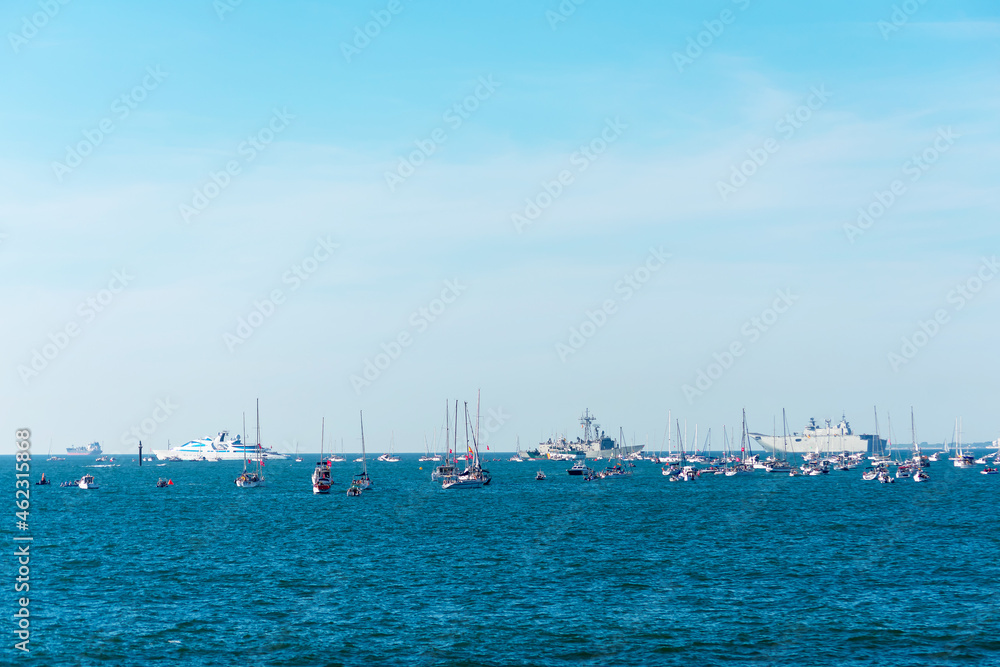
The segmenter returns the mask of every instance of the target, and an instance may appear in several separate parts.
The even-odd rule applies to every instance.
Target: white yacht
[[[258,444],[244,444],[238,434],[232,439],[228,431],[222,431],[213,438],[207,437],[197,440],[193,440],[177,447],[173,447],[166,450],[153,450],[153,454],[160,460],[211,461],[242,460],[246,457],[256,457]],[[262,458],[272,460],[279,460],[288,459],[287,455],[277,452],[270,448],[262,447],[260,453]]]

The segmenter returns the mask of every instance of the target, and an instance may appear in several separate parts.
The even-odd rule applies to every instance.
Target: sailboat
[[[454,458],[454,453],[451,442],[451,431],[448,401],[446,399],[446,414],[445,421],[446,435],[445,444],[447,453],[452,454],[453,457],[450,463],[446,454],[444,464],[435,467],[431,474],[431,481],[438,481],[442,482],[449,477],[457,476],[458,473],[457,464]],[[455,423],[456,443],[457,441],[457,422],[458,402],[456,399],[455,418]]]
[[[969,468],[973,466],[974,462],[974,455],[964,453],[961,442],[961,418],[956,419],[955,434],[956,451],[955,456],[951,458],[955,467],[962,468]]]
[[[345,462],[346,458],[342,455],[343,451],[343,440],[342,438],[341,448],[342,452],[341,455],[335,454],[331,454],[329,461],[330,463],[335,462]]]
[[[65,460],[65,458],[51,455],[52,441],[50,438],[50,444],[47,461],[61,461]]]
[[[766,472],[773,473],[791,473],[792,467],[787,460],[787,422],[785,409],[783,407],[783,431],[784,459],[778,460],[775,456],[765,467]]]
[[[601,479],[608,479],[631,478],[633,473],[630,468],[625,466],[621,453],[625,443],[623,428],[620,427],[619,446],[614,448],[609,459],[609,466],[599,474]]]
[[[263,468],[264,464],[263,459],[263,449],[261,445],[259,418],[259,398],[257,401],[257,440],[255,453],[256,457],[256,462],[248,460],[245,448],[244,451],[244,468],[242,473],[236,478],[235,483],[237,487],[244,488],[252,488],[264,486],[265,482]],[[251,464],[255,463],[255,465],[247,466]]]
[[[510,462],[523,462],[524,459],[521,456],[521,452],[519,442],[519,435],[517,438],[516,450],[513,456],[512,455],[509,459]]]
[[[480,488],[488,484],[491,480],[490,473],[481,466],[478,447],[479,437],[479,401],[477,397],[477,418],[475,431],[472,435],[472,448],[469,447],[469,420],[468,402],[465,403],[466,451],[472,451],[472,463],[462,473],[444,478],[442,482],[442,489],[448,490],[457,489]],[[457,457],[455,459],[457,466]]]
[[[315,469],[312,474],[312,485],[314,494],[329,494],[331,485],[331,475],[329,463],[323,457],[325,434],[325,418],[323,418],[321,424],[321,450],[320,461],[316,463]]]
[[[390,438],[390,442],[389,451],[377,457],[377,461],[390,462],[398,462],[401,460],[394,455],[394,431]]]
[[[366,452],[363,428],[363,410],[361,413],[361,433],[362,455],[361,459],[362,465],[362,473],[355,475],[350,487],[358,490],[356,492],[373,489],[373,484],[367,472],[366,459]],[[358,495],[352,492],[350,488],[347,495]]]
[[[749,443],[748,430],[746,422],[746,414],[744,408],[743,417],[741,439],[741,456],[740,463],[737,463],[732,469],[728,469],[725,474],[727,476],[745,475],[753,473],[754,466],[751,462],[752,458],[748,455],[747,446]]]
[[[297,462],[301,462],[304,460],[298,454],[298,443],[296,439],[295,457],[294,461]]]
[[[440,456],[437,455],[436,452],[432,455],[429,450],[429,446],[427,442],[427,438],[425,434],[424,438],[425,440],[425,455],[421,456],[418,460],[420,462],[436,462],[441,460]],[[437,437],[435,434],[435,438]]]
[[[686,444],[680,434],[680,427],[678,419],[679,444],[680,462],[679,460],[680,471],[677,475],[672,477],[670,481],[683,481],[687,482],[692,481],[698,476],[693,466],[686,464],[686,459],[684,445]],[[695,441],[697,444],[697,424],[695,430]]]

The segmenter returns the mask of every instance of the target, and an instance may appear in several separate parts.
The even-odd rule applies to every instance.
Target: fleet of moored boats
[[[955,420],[954,453],[948,449],[925,456],[917,444],[913,414],[911,409],[912,451],[893,457],[890,445],[878,435],[878,416],[875,412],[876,436],[854,436],[845,418],[837,428],[818,429],[813,421],[803,434],[788,435],[787,422],[783,417],[783,437],[749,433],[744,410],[739,454],[724,428],[724,447],[720,456],[710,456],[711,428],[703,452],[685,453],[686,430],[676,421],[678,452],[673,451],[671,428],[666,430],[667,454],[642,454],[643,445],[624,446],[624,433],[620,431],[618,443],[599,430],[588,410],[580,419],[586,436],[575,441],[551,440],[528,452],[517,451],[508,461],[547,460],[574,460],[567,473],[587,481],[629,478],[636,461],[649,461],[661,466],[661,473],[671,481],[693,481],[705,475],[734,477],[759,471],[797,476],[819,476],[835,471],[851,471],[868,463],[860,478],[888,484],[904,478],[923,483],[931,479],[925,468],[945,455],[957,469],[985,465],[980,474],[997,475],[1000,464],[1000,440],[996,441],[997,452],[977,458],[962,449],[960,420]],[[490,484],[493,478],[480,459],[479,400],[473,423],[467,402],[464,406],[465,454],[459,455],[458,400],[455,404],[453,419],[448,402],[445,413],[445,442],[449,456],[432,454],[425,440],[425,453],[419,462],[439,462],[429,476],[445,490],[481,488]],[[258,404],[256,445],[243,446],[239,435],[232,441],[224,430],[216,438],[193,441],[170,451],[193,455],[177,457],[156,455],[165,460],[210,461],[231,460],[238,450],[245,465],[234,483],[240,488],[255,488],[265,486],[265,460],[287,458],[261,446],[259,408]],[[347,461],[343,455],[325,455],[325,418],[321,424],[320,458],[311,475],[313,494],[329,494],[333,485],[331,463]],[[361,463],[361,472],[353,476],[346,495],[358,496],[375,488],[368,471],[362,412],[360,417],[362,453],[355,461]],[[91,490],[99,488],[92,474],[85,474],[78,480],[62,482],[59,486]],[[863,451],[832,451],[834,437],[840,443],[861,440],[872,444]],[[377,457],[378,462],[399,463],[391,437],[389,451]],[[765,458],[753,453],[752,442],[765,443],[770,454]],[[100,454],[100,446],[95,443],[76,450]],[[588,461],[609,461],[601,471],[588,465]],[[802,438],[812,443],[813,450],[801,451]],[[156,487],[173,486],[173,481],[159,478]],[[791,463],[791,452],[802,455],[801,463]],[[542,482],[548,478],[539,468],[534,478]],[[44,473],[36,485],[51,485]],[[99,456],[96,460],[114,462],[114,457]],[[826,436],[826,452],[821,439]],[[49,456],[49,461],[65,459]]]

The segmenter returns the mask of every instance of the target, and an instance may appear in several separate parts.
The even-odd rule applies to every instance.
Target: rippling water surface
[[[997,532],[999,478],[935,462],[928,484],[902,480],[890,486],[860,480],[860,470],[801,479],[761,472],[743,478],[704,477],[692,483],[668,483],[654,464],[638,462],[633,479],[588,482],[566,475],[566,462],[492,462],[493,486],[481,490],[445,491],[429,481],[430,465],[404,455],[402,462],[369,464],[377,489],[352,499],[344,491],[358,463],[334,463],[334,494],[314,497],[309,480],[313,462],[272,461],[266,489],[237,489],[232,482],[243,463],[167,463],[89,469],[102,488],[92,491],[57,487],[59,481],[78,478],[94,460],[32,461],[33,481],[43,470],[57,485],[31,488],[33,651],[26,657],[4,646],[5,662],[57,665],[338,665],[342,664],[455,665],[1000,665],[1000,539]],[[13,457],[5,457],[4,483],[13,490]],[[13,500],[4,539],[13,545]],[[155,488],[160,476],[173,479],[173,487]],[[543,483],[533,480],[539,466],[550,476]],[[4,567],[13,583],[13,558]]]

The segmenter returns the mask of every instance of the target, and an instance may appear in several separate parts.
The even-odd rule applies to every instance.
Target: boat
[[[301,462],[303,461],[302,457],[298,455],[298,444],[296,440],[295,454],[295,458],[294,461],[297,462]]]
[[[997,468],[987,467],[980,471],[980,474],[987,475],[993,475],[998,474],[998,470]]]
[[[534,478],[538,481],[542,481],[546,479],[546,476],[542,470],[538,470]]]
[[[565,437],[551,438],[541,443],[535,448],[527,452],[527,458],[546,458],[560,460],[572,460],[586,458],[594,459],[599,458],[611,458],[617,451],[620,458],[641,451],[646,445],[627,445],[623,442],[617,443],[600,430],[600,425],[596,423],[596,417],[586,409],[584,414],[580,418],[580,423],[584,430],[584,436],[571,441]]]
[[[95,481],[94,476],[89,474],[85,474],[78,482],[77,485],[80,489],[91,490],[97,489],[99,488]]]
[[[425,455],[421,456],[418,460],[420,462],[436,462],[441,461],[441,457],[435,453],[431,454],[426,435],[424,436],[425,442]],[[435,445],[436,443],[437,434],[435,434]]]
[[[238,488],[253,488],[265,486],[264,468],[264,458],[263,449],[261,445],[259,413],[259,398],[257,401],[257,431],[256,460],[249,459],[247,449],[243,449],[244,465],[243,472],[236,478],[235,483]],[[248,463],[252,464],[252,467],[248,467]]]
[[[929,480],[929,475],[921,469],[917,468],[912,477],[915,482],[921,482]]]
[[[37,485],[50,485],[51,483],[49,479],[48,480],[43,472],[41,476],[41,478],[34,484]]]
[[[825,428],[818,425],[815,418],[810,418],[809,423],[801,433],[794,433],[788,437],[787,452],[793,454],[805,454],[819,449],[824,442],[836,451],[853,452],[866,452],[880,449],[882,445],[878,440],[878,436],[854,434],[845,414],[836,427],[831,426],[831,421],[827,419]],[[783,442],[774,435],[751,433],[750,435],[763,450],[775,455],[783,448]]]
[[[480,400],[477,395],[477,414],[475,426],[471,435],[471,448],[469,443],[470,433],[469,423],[470,419],[467,401],[465,405],[466,449],[469,453],[466,457],[467,462],[471,456],[471,463],[462,472],[455,476],[444,478],[442,482],[442,488],[446,490],[457,489],[480,488],[487,485],[491,482],[491,476],[488,470],[482,467],[478,445],[480,440],[479,421],[479,410]],[[456,436],[455,448],[457,449],[457,400],[456,403],[456,422],[455,426]],[[457,456],[455,460],[457,466]]]
[[[331,473],[329,463],[323,457],[325,434],[325,417],[321,421],[321,444],[320,461],[316,463],[312,476],[312,486],[314,494],[329,494],[331,485]]]
[[[574,465],[567,470],[567,474],[574,476],[582,476],[587,474],[590,470],[590,469],[586,464],[584,460],[579,460],[574,463]]]
[[[747,450],[753,448],[750,442],[751,438],[749,433],[746,421],[746,414],[744,408],[743,417],[741,439],[741,453],[740,458],[734,460],[739,462],[731,468],[726,464],[725,476],[730,477],[740,475],[745,475],[752,474],[755,469],[753,463],[755,457]],[[731,460],[735,457],[726,457]]]
[[[394,431],[390,438],[390,442],[389,451],[377,457],[377,461],[388,462],[399,462],[400,460],[394,453]]]
[[[362,492],[360,485],[355,482],[352,482],[347,490],[346,495],[349,496],[360,496]]]
[[[963,468],[971,468],[974,464],[974,457],[970,454],[964,453],[961,442],[961,418],[957,418],[955,428],[955,438],[956,452],[955,456],[951,458],[954,467]]]
[[[237,434],[235,438],[230,438],[229,431],[221,431],[213,438],[208,437],[190,441],[182,445],[164,450],[152,450],[157,460],[210,461],[235,461],[243,459],[248,456],[255,457],[259,456],[264,459],[281,460],[287,459],[288,456],[257,444],[245,444]]]
[[[895,479],[890,475],[886,469],[880,469],[877,475],[877,480],[881,483],[894,483]]]
[[[67,448],[67,455],[80,456],[101,455],[102,451],[99,442],[94,442],[87,445],[76,447],[71,447]]]
[[[157,488],[164,488],[173,484],[172,480],[167,480],[162,478],[158,478],[156,485]]]
[[[361,435],[362,455],[359,460],[362,464],[362,473],[355,475],[351,485],[361,491],[369,490],[373,489],[373,483],[367,472],[366,457],[366,452],[363,427],[363,411],[360,411]]]

